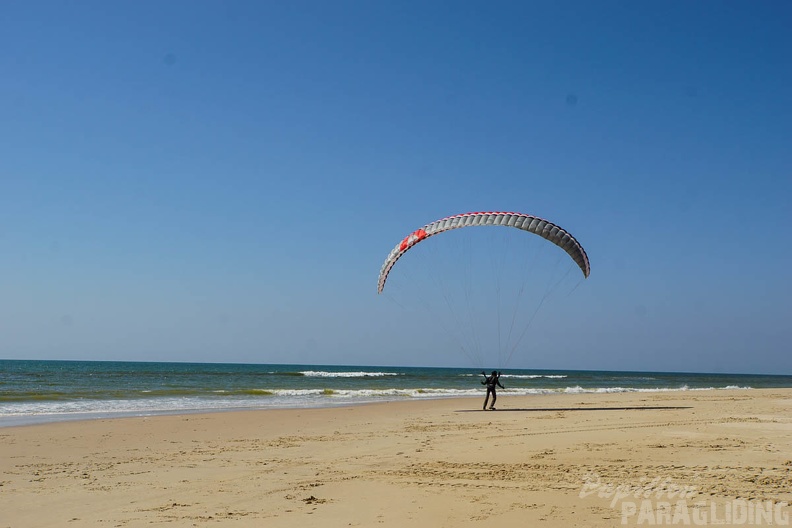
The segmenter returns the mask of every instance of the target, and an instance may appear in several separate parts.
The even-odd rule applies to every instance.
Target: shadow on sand
[[[510,408],[496,409],[497,412],[532,412],[587,411],[635,411],[658,410],[672,410],[691,409],[691,406],[636,406],[634,407],[584,407],[552,408]],[[464,409],[462,410],[457,410],[454,412],[480,412],[484,409]]]

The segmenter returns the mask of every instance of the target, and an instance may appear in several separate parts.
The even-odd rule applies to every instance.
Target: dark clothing
[[[491,393],[492,397],[492,401],[490,405],[490,409],[494,409],[494,407],[497,397],[496,391],[496,387],[504,388],[499,381],[500,374],[493,372],[491,376],[487,376],[485,380],[481,382],[484,386],[486,384],[487,392],[484,403],[483,408],[485,411],[487,409],[487,405]]]

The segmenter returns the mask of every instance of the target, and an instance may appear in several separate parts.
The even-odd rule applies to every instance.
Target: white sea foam
[[[544,375],[532,374],[528,375],[514,374],[503,374],[499,377],[504,378],[527,379],[547,378],[548,379],[561,379],[568,377],[565,375]]]
[[[13,425],[64,420],[169,414],[246,409],[316,407],[406,399],[424,399],[483,396],[483,387],[466,389],[438,388],[332,389],[251,389],[247,395],[169,397],[132,399],[14,402],[0,404],[0,425]],[[721,387],[690,388],[685,385],[675,388],[600,387],[585,388],[578,385],[559,388],[509,388],[500,390],[498,394],[510,396],[537,395],[565,393],[569,394],[643,392],[704,391],[711,390],[748,390],[752,387],[732,385]]]
[[[387,372],[374,372],[360,371],[340,372],[318,371],[312,371],[301,371],[300,374],[309,377],[322,377],[333,378],[337,377],[342,378],[365,377],[399,376],[399,373]]]

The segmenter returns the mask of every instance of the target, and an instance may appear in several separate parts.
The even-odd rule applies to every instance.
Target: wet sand
[[[362,527],[567,526],[607,527],[626,525],[695,525],[697,518],[711,524],[727,515],[734,525],[742,523],[742,507],[752,521],[774,515],[777,524],[789,523],[790,509],[780,501],[792,502],[792,388],[644,393],[499,397],[499,411],[483,412],[477,399],[409,401],[336,408],[234,412],[71,422],[0,428],[0,528],[117,526]]]

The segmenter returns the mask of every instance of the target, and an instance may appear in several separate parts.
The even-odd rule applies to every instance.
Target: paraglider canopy
[[[553,223],[532,215],[513,212],[472,212],[447,217],[433,222],[409,234],[390,252],[381,269],[378,282],[378,293],[382,293],[389,273],[396,262],[403,254],[418,243],[427,238],[440,233],[464,227],[489,226],[500,226],[511,227],[538,235],[563,249],[575,262],[580,268],[586,279],[590,273],[590,266],[587,254],[583,248],[571,234]]]

